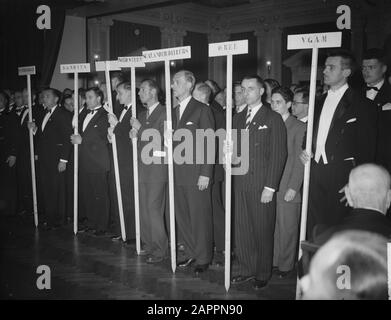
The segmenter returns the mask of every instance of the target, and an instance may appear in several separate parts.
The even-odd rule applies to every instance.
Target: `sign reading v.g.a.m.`
[[[326,32],[324,33],[301,34],[293,35],[288,35],[287,48],[289,50],[300,49],[323,48],[340,47],[342,42],[342,32]]]

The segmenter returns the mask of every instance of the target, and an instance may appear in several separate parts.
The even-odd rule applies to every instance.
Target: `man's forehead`
[[[257,85],[257,80],[255,79],[244,79],[242,82],[242,87],[256,87]]]
[[[337,57],[328,57],[326,60],[325,65],[337,65],[341,64],[341,57],[335,56]]]
[[[377,59],[364,59],[362,63],[362,64],[367,66],[371,65],[375,65],[380,64],[380,61]]]

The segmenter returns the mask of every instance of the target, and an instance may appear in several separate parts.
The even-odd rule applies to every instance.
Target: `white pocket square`
[[[192,125],[194,123],[192,122],[187,122],[186,125]]]
[[[262,125],[258,127],[258,130],[267,129],[268,128],[267,125],[262,126]]]
[[[347,123],[351,123],[356,121],[358,119],[354,118],[351,118],[353,119],[349,119],[349,120],[345,122]]]
[[[384,104],[382,107],[382,111],[386,111],[391,110],[391,103],[386,103],[388,104]]]
[[[94,128],[98,127],[98,125],[94,125]]]

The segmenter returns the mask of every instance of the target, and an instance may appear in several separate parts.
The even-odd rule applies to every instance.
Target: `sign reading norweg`
[[[209,57],[222,56],[232,55],[247,54],[248,52],[248,40],[241,40],[237,41],[233,41],[214,43],[209,44]]]
[[[18,70],[18,74],[19,76],[28,75],[35,75],[36,73],[36,71],[35,66],[26,66],[22,67],[19,67]]]
[[[63,73],[74,73],[76,72],[81,73],[86,72],[90,72],[90,64],[88,63],[84,63],[80,64],[61,64],[60,67],[60,72]]]
[[[118,60],[112,60],[110,61],[98,61],[95,63],[96,69],[96,71],[105,71],[106,69],[106,63],[107,65],[108,70],[113,70],[117,71],[121,70]]]
[[[137,67],[145,67],[144,58],[143,56],[130,56],[126,57],[118,57],[118,62],[120,66],[120,67],[124,68]]]
[[[143,51],[144,62],[154,62],[170,60],[174,60],[187,59],[191,58],[191,47],[189,46],[186,46],[182,47],[178,47],[163,49],[153,50],[147,51]]]
[[[296,35],[288,35],[288,39],[287,48],[288,50],[299,49],[309,49],[317,47],[317,48],[321,48],[340,47],[342,42],[342,32],[328,32],[326,33],[300,34]]]

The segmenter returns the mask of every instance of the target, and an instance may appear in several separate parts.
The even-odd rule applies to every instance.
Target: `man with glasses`
[[[307,123],[308,119],[309,97],[309,91],[307,87],[300,87],[295,90],[294,98],[292,104],[292,115],[296,117],[296,118],[304,123]]]

